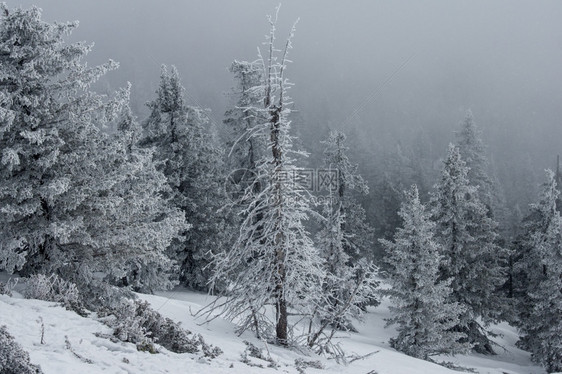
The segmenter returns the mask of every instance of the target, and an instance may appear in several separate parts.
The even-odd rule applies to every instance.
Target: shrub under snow
[[[110,318],[106,320],[107,324],[114,329],[113,336],[119,340],[136,344],[138,349],[148,351],[152,353],[157,353],[157,350],[152,343],[156,343],[171,351],[177,353],[194,353],[203,352],[205,357],[214,358],[221,354],[222,350],[218,347],[214,347],[206,343],[200,334],[194,335],[189,331],[181,327],[181,325],[168,318],[164,317],[158,312],[152,309],[147,301],[142,302],[138,300],[123,300],[120,306],[112,310],[111,313],[115,318]]]
[[[43,373],[40,367],[30,363],[29,355],[14,339],[8,332],[6,326],[0,326],[0,374],[34,374]]]

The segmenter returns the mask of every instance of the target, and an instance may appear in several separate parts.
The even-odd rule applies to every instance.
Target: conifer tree
[[[478,188],[477,192],[479,199],[487,208],[489,217],[494,221],[499,222],[497,231],[500,235],[497,238],[497,244],[501,246],[506,246],[506,242],[510,241],[510,228],[507,223],[508,219],[505,197],[495,175],[490,176],[490,167],[486,153],[486,148],[482,139],[482,132],[475,123],[472,112],[468,110],[458,132],[456,133],[459,152],[468,169],[467,177],[470,184]],[[500,255],[499,262],[506,272],[506,278],[501,292],[508,295],[511,287],[509,275],[511,258],[512,253],[508,250],[504,250]],[[505,314],[507,318],[511,319],[513,312],[512,308],[505,302]]]
[[[215,257],[215,272],[212,280],[216,282],[226,278],[230,285],[222,314],[231,319],[239,319],[242,329],[253,329],[260,338],[272,339],[281,345],[288,345],[296,339],[293,322],[289,320],[289,310],[309,316],[309,310],[319,296],[319,285],[324,276],[321,266],[321,259],[303,224],[311,212],[309,192],[296,183],[294,176],[300,170],[292,161],[298,152],[293,149],[288,116],[290,112],[287,90],[289,84],[284,75],[294,27],[279,58],[275,46],[276,17],[269,17],[271,27],[267,46],[269,50],[265,59],[260,56],[264,79],[256,90],[263,93],[261,108],[256,108],[268,121],[253,128],[248,137],[259,137],[268,146],[263,156],[256,164],[257,179],[263,185],[256,194],[253,185],[247,187],[242,203],[245,207],[239,236],[231,250]],[[269,320],[268,305],[274,309],[274,320]]]
[[[520,289],[521,293],[519,305],[519,325],[522,336],[519,344],[532,353],[533,360],[545,366],[548,372],[562,371],[562,222],[556,203],[559,194],[554,173],[547,169],[546,179],[542,189],[538,203],[531,205],[531,212],[524,225],[524,232],[521,239],[523,251],[516,267],[520,272]]]
[[[443,261],[441,272],[442,279],[451,279],[451,301],[457,302],[465,307],[456,330],[466,334],[469,343],[473,344],[476,351],[484,353],[493,353],[491,342],[484,327],[477,321],[480,317],[485,325],[500,318],[501,310],[501,301],[496,291],[504,283],[504,272],[499,262],[505,257],[504,250],[497,245],[497,224],[489,217],[487,207],[479,200],[476,187],[470,185],[468,178],[468,169],[461,158],[459,149],[451,144],[444,165],[440,182],[436,186],[431,198],[433,220],[436,222],[436,238],[442,249]]]
[[[230,68],[238,84],[233,96],[237,98],[234,106],[226,111],[224,123],[228,127],[229,137],[227,141],[227,146],[229,155],[228,160],[228,168],[232,170],[245,169],[252,173],[255,171],[257,161],[260,160],[266,147],[264,143],[263,139],[251,135],[254,128],[261,125],[267,121],[262,112],[256,109],[263,105],[260,102],[263,98],[264,93],[262,92],[263,68],[258,62],[234,61]]]
[[[464,120],[461,124],[460,130],[456,132],[457,142],[461,156],[469,169],[468,176],[470,183],[478,188],[478,195],[480,200],[488,209],[491,218],[501,223],[501,231],[507,240],[509,229],[504,223],[508,218],[505,197],[496,175],[491,174],[490,164],[486,155],[486,148],[482,139],[482,132],[475,123],[472,112],[468,110]]]
[[[356,172],[357,167],[348,160],[345,134],[333,130],[326,141],[322,142],[325,146],[325,169],[321,171],[334,178],[335,184],[328,186],[328,196],[322,196],[325,200],[322,213],[321,228],[317,234],[317,244],[325,262],[326,278],[323,283],[324,294],[328,295],[326,304],[318,308],[321,320],[331,323],[332,327],[347,330],[355,330],[352,324],[352,319],[361,319],[365,306],[378,304],[375,295],[378,283],[374,280],[377,269],[363,257],[367,254],[372,242],[372,230],[365,221],[365,212],[350,194],[354,189],[364,193],[368,192],[367,184]],[[346,310],[341,309],[342,304],[348,306]]]
[[[84,278],[77,281],[88,283],[93,272],[104,272],[106,281],[132,287],[136,290],[149,291],[171,287],[170,276],[174,267],[172,261],[166,256],[165,252],[170,243],[185,226],[184,214],[168,205],[161,195],[167,190],[166,178],[155,169],[151,152],[139,151],[127,143],[128,134],[120,132],[113,136],[103,133],[92,135],[84,148],[84,159],[92,163],[82,173],[75,165],[67,169],[67,173],[72,173],[74,184],[65,197],[72,201],[81,200],[72,213],[82,218],[81,230],[72,233],[66,241],[59,243],[59,247],[73,249],[74,256],[70,257],[67,250],[60,254],[73,259],[59,270],[66,279],[72,278],[72,274],[80,274]]]
[[[142,147],[149,148],[153,147],[155,160],[160,164],[158,168],[167,178],[169,187],[168,196],[172,205],[184,212],[189,223],[193,227],[188,231],[183,232],[184,240],[175,240],[169,250],[170,255],[180,263],[180,280],[185,284],[196,289],[206,289],[210,274],[209,266],[212,251],[220,250],[227,240],[228,231],[225,227],[226,222],[217,211],[223,205],[222,183],[223,169],[221,161],[221,153],[206,130],[209,120],[204,110],[186,105],[179,75],[175,67],[169,72],[163,65],[156,99],[148,103],[151,113],[143,125],[144,132],[140,143]]]
[[[401,146],[398,143],[395,148],[390,152],[386,152],[383,158],[382,167],[379,173],[374,191],[374,206],[373,210],[376,232],[376,237],[380,238],[391,239],[396,229],[400,226],[401,220],[397,213],[399,211],[402,199],[402,193],[409,185],[414,184],[414,175],[411,161],[403,151]],[[379,257],[384,258],[384,249],[379,244],[378,253]],[[383,261],[381,266],[386,266]]]
[[[346,146],[346,135],[338,131],[331,131],[327,140],[322,142],[325,146],[324,153],[324,163],[325,171],[335,173],[335,177],[337,178],[336,189],[329,197],[334,200],[332,205],[340,210],[341,214],[347,216],[343,226],[344,234],[346,238],[344,245],[345,251],[350,258],[357,259],[363,257],[370,257],[370,251],[373,239],[373,230],[366,221],[365,209],[358,203],[353,195],[354,192],[366,195],[370,192],[367,184],[363,178],[357,172],[358,166],[351,163],[347,154],[349,148]]]
[[[0,63],[2,74],[0,85],[0,148],[2,152],[2,161],[0,167],[0,204],[1,208],[0,243],[0,267],[12,272],[26,265],[34,270],[50,259],[50,254],[57,240],[78,224],[72,220],[66,221],[54,216],[54,209],[72,210],[64,205],[55,205],[55,201],[72,187],[70,177],[59,172],[61,164],[61,154],[71,152],[76,144],[81,145],[81,140],[74,135],[90,125],[82,123],[98,99],[84,90],[100,76],[116,66],[112,61],[99,67],[87,68],[80,64],[80,60],[91,48],[81,43],[66,45],[63,37],[77,27],[77,23],[51,24],[41,21],[41,13],[38,8],[10,10],[2,3],[0,29]]]
[[[481,202],[485,204],[491,214],[493,214],[493,208],[495,208],[494,195],[494,185],[492,180],[488,175],[489,164],[485,152],[485,147],[482,138],[481,130],[476,126],[472,112],[468,110],[462,123],[459,130],[456,133],[457,141],[456,145],[458,146],[460,154],[467,167],[469,168],[467,177],[471,184],[478,187],[478,195]]]
[[[1,86],[2,110],[0,141],[3,155],[0,170],[0,267],[11,272],[19,269],[23,275],[41,272],[55,272],[82,285],[87,284],[94,274],[105,274],[105,280],[126,274],[127,262],[133,255],[141,261],[149,257],[160,258],[163,251],[184,221],[181,216],[164,214],[151,194],[159,195],[158,182],[138,183],[135,188],[145,189],[145,199],[138,200],[138,195],[125,194],[122,188],[129,174],[145,165],[127,163],[117,142],[100,129],[115,119],[126,98],[123,94],[109,100],[90,91],[88,86],[117,64],[111,62],[100,67],[88,68],[80,62],[90,48],[80,43],[65,45],[64,38],[77,24],[50,24],[42,21],[38,8],[7,10],[4,6],[0,26],[1,63],[3,75]],[[144,206],[149,212],[134,218],[130,215],[136,207]],[[148,281],[139,276],[139,282],[158,283],[166,280]],[[142,225],[135,227],[127,225],[134,220]]]
[[[179,238],[179,232],[190,228],[185,222],[184,212],[173,206],[169,200],[162,196],[169,195],[169,188],[166,177],[156,167],[153,157],[153,150],[141,148],[137,145],[141,135],[141,127],[134,117],[129,106],[129,89],[124,94],[124,100],[120,115],[117,119],[117,133],[109,138],[114,157],[109,164],[109,169],[105,172],[116,181],[112,192],[117,196],[119,204],[114,204],[112,209],[108,214],[114,223],[112,245],[119,245],[128,248],[128,256],[124,265],[117,272],[112,272],[113,282],[133,287],[135,290],[146,291],[169,288],[174,285],[177,278],[178,268],[177,264],[167,256],[166,252],[172,240]],[[115,226],[119,226],[119,230],[115,230]],[[97,228],[99,232],[105,230]]]
[[[470,346],[459,341],[466,341],[466,335],[454,328],[460,323],[460,316],[465,312],[464,307],[452,298],[451,279],[440,279],[440,265],[442,261],[441,249],[434,238],[435,223],[430,220],[430,214],[425,210],[425,206],[420,202],[417,187],[413,185],[406,195],[399,214],[403,221],[402,227],[397,230],[393,242],[381,238],[381,243],[385,246],[388,254],[387,261],[389,265],[390,281],[392,288],[387,292],[395,303],[390,308],[392,316],[388,321],[388,325],[397,324],[398,336],[391,340],[391,346],[409,355],[427,360],[433,354],[453,354],[467,351]]]
[[[233,107],[226,111],[224,123],[227,127],[227,135],[226,146],[227,150],[226,167],[228,171],[224,187],[226,195],[231,202],[237,201],[248,186],[252,186],[254,195],[259,193],[263,187],[261,182],[257,177],[257,164],[264,156],[267,151],[266,139],[256,135],[258,128],[268,121],[266,113],[261,108],[264,95],[263,88],[263,66],[257,61],[252,62],[242,61],[234,61],[230,68],[237,82],[237,86],[233,94],[236,101]],[[240,217],[239,211],[245,209],[243,205],[230,206],[232,213],[231,219],[233,225],[239,225],[236,221]],[[255,217],[256,222],[261,219],[260,215]]]
[[[542,255],[537,247],[537,241],[546,236],[551,227],[557,219],[557,213],[553,208],[559,195],[556,183],[551,171],[547,169],[546,174],[546,180],[543,184],[539,196],[539,202],[530,204],[528,215],[523,219],[522,223],[521,232],[515,243],[516,250],[515,277],[515,291],[520,304],[518,308],[521,317],[525,318],[526,313],[530,310],[531,306],[527,303],[526,296],[529,292],[536,288],[542,276],[546,271],[546,264],[542,264]]]

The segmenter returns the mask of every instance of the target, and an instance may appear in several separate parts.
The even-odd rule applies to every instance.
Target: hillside
[[[377,352],[365,358],[357,360],[347,365],[341,365],[325,357],[311,356],[307,357],[297,352],[273,346],[267,346],[250,335],[236,336],[233,324],[219,318],[206,325],[191,315],[212,300],[210,296],[181,289],[177,290],[150,295],[139,294],[140,298],[147,300],[160,313],[177,321],[192,332],[202,334],[207,342],[221,348],[225,352],[213,361],[193,354],[174,354],[162,348],[159,354],[139,352],[133,344],[120,342],[115,343],[106,338],[96,337],[96,333],[109,334],[112,330],[93,318],[84,318],[51,302],[24,299],[18,291],[11,297],[0,295],[0,325],[6,325],[8,330],[30,355],[32,363],[39,364],[45,373],[206,373],[265,373],[299,373],[294,360],[320,361],[325,369],[306,368],[305,373],[374,374],[412,374],[429,373],[434,374],[459,372],[402,354],[389,347],[388,340],[394,333],[392,328],[384,328],[384,319],[388,317],[388,304],[385,299],[381,306],[369,310],[364,323],[357,325],[361,333],[342,335],[340,342],[349,356],[361,356]],[[496,340],[498,356],[473,355],[438,358],[481,373],[492,374],[535,374],[546,373],[543,369],[530,363],[529,354],[513,346],[518,338],[513,328],[504,323],[493,328],[494,332],[501,334]],[[240,361],[245,348],[244,340],[251,342],[267,355],[268,348],[272,359],[278,363],[277,369],[267,367],[268,362],[257,358],[249,357],[251,363],[265,367],[251,366]],[[40,344],[42,323],[44,327],[44,344]],[[21,283],[15,290],[21,289]]]

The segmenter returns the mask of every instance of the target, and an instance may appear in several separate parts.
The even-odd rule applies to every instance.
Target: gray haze
[[[409,141],[422,134],[432,140],[437,155],[443,153],[466,109],[472,109],[477,124],[482,128],[496,167],[526,159],[539,170],[553,166],[556,153],[562,151],[562,1],[378,1],[286,0],[280,11],[279,39],[286,36],[292,23],[300,16],[288,76],[295,84],[291,94],[306,126],[313,128],[343,128],[361,140],[362,149],[385,148],[399,141]],[[143,103],[152,97],[162,63],[176,65],[182,75],[191,103],[211,108],[216,122],[220,122],[228,101],[226,94],[234,83],[227,68],[234,59],[253,60],[268,28],[265,15],[273,12],[279,1],[261,0],[218,1],[202,0],[167,0],[157,1],[135,0],[58,0],[8,1],[9,6],[36,4],[43,8],[45,20],[51,21],[80,20],[80,26],[71,39],[96,42],[88,61],[93,65],[111,58],[121,63],[121,69],[109,75],[107,84],[112,90],[131,80],[134,90],[134,106],[139,116],[143,116]]]

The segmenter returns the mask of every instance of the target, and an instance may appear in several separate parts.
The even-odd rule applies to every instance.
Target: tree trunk
[[[278,344],[284,346],[288,345],[288,331],[287,308],[286,301],[283,295],[278,294],[284,290],[280,289],[277,296],[277,315],[278,317],[276,327],[276,338]]]
[[[285,295],[285,259],[286,255],[284,245],[283,231],[281,215],[278,215],[278,222],[276,223],[278,232],[275,238],[275,260],[276,282],[275,294],[276,302],[276,334],[277,344],[285,346],[288,344],[288,329],[287,306]],[[278,174],[282,165],[282,151],[279,143],[281,106],[277,106],[273,105],[270,110],[270,128],[271,130],[270,139],[272,143],[273,167],[275,168],[273,182],[275,185],[274,193],[276,198],[277,210],[283,210],[283,182]]]

